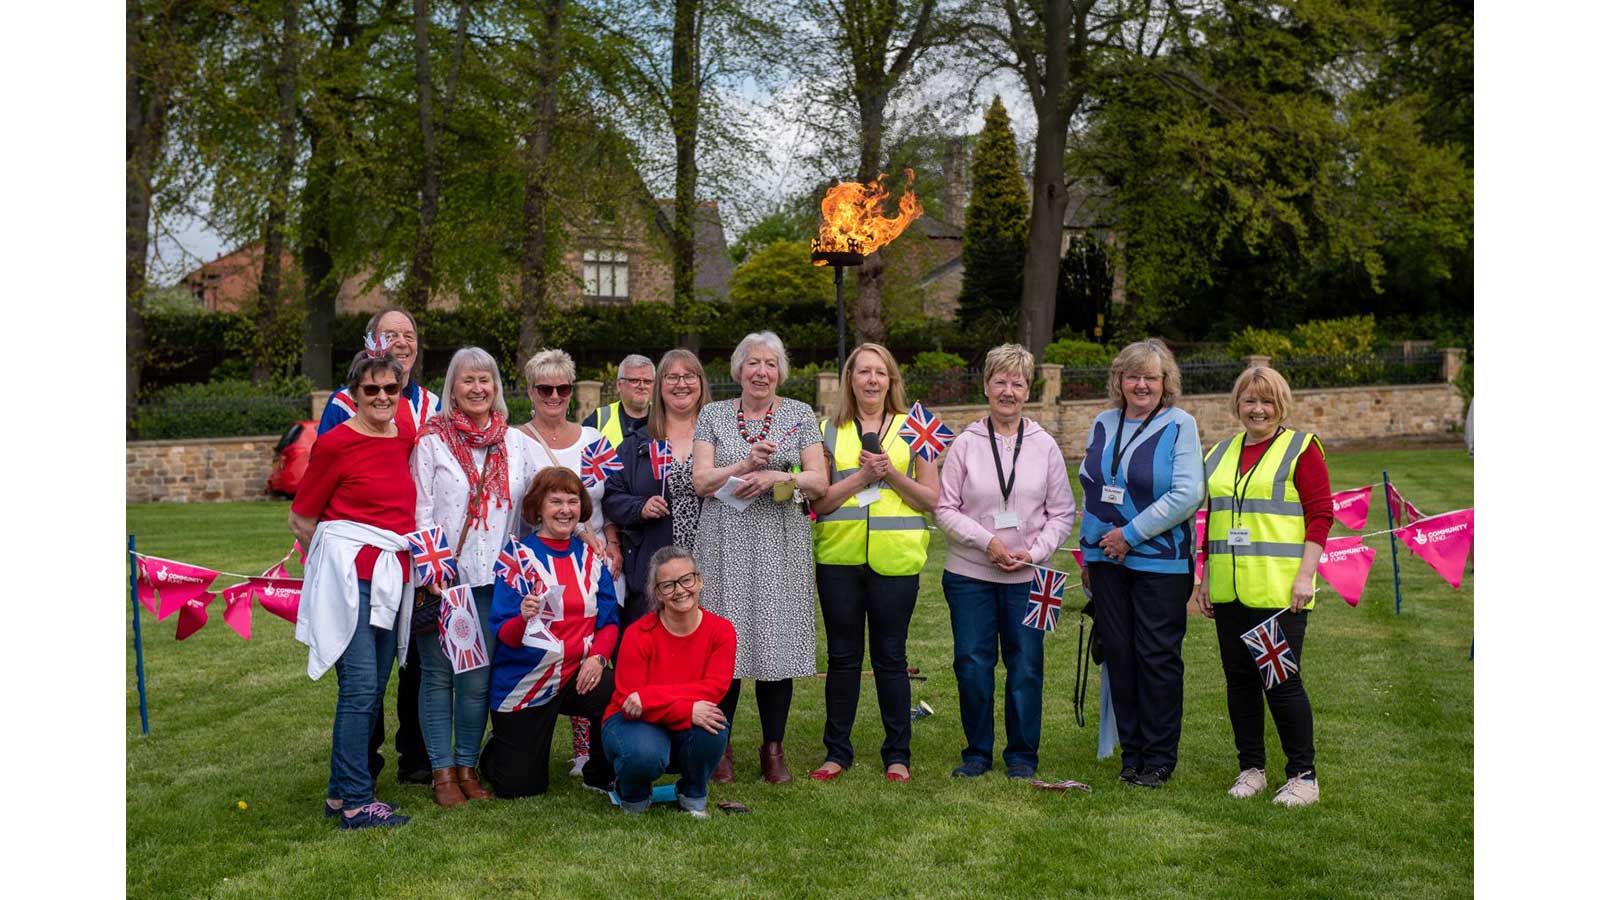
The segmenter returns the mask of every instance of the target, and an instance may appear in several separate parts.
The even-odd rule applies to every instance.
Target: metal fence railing
[[[143,402],[138,405],[134,425],[135,437],[144,440],[209,438],[280,434],[293,424],[308,419],[310,398],[304,393],[295,395],[228,398],[172,398]]]
[[[1443,355],[1435,350],[1407,354],[1400,350],[1389,352],[1358,356],[1318,357],[1292,357],[1273,361],[1272,366],[1282,373],[1293,389],[1301,389],[1379,385],[1403,385],[1438,383],[1443,381]]]

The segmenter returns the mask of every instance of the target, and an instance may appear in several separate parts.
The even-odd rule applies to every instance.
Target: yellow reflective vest
[[[598,408],[596,412],[596,427],[607,440],[613,448],[619,448],[624,437],[622,427],[623,420],[620,411],[620,400]]]
[[[929,538],[925,515],[906,503],[892,488],[880,484],[880,497],[863,509],[853,495],[831,514],[819,515],[813,526],[816,563],[834,565],[869,565],[873,571],[886,576],[918,574],[926,561]],[[823,442],[830,455],[831,483],[836,483],[853,474],[859,467],[861,444],[854,422],[847,422],[841,427],[830,420],[823,429]],[[905,419],[904,414],[890,417],[879,440],[898,470],[912,474],[910,444],[895,436]]]
[[[1206,542],[1210,600],[1214,603],[1238,601],[1255,608],[1287,608],[1304,549],[1305,519],[1293,478],[1300,456],[1315,442],[1320,449],[1320,441],[1310,433],[1282,429],[1250,473],[1238,473],[1245,434],[1241,433],[1215,446],[1206,454],[1205,467],[1209,499]],[[1248,543],[1230,544],[1229,531],[1248,530]],[[1304,608],[1313,608],[1314,600]]]

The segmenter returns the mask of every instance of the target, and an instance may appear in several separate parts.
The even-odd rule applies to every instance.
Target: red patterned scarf
[[[489,424],[481,430],[457,407],[448,418],[442,413],[429,418],[423,434],[438,434],[468,477],[469,507],[467,511],[467,528],[480,521],[486,529],[491,494],[496,505],[510,505],[507,454],[505,443],[506,422],[503,414],[492,411]],[[487,448],[486,466],[482,473],[474,463],[471,450]],[[479,497],[476,505],[469,502],[472,496]],[[480,479],[487,481],[480,491]]]

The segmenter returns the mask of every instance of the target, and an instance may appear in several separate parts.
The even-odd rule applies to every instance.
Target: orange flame
[[[906,174],[906,188],[898,203],[899,216],[892,218],[884,217],[883,208],[889,194],[883,187],[884,174],[866,185],[854,182],[843,182],[831,188],[821,202],[823,222],[811,246],[812,252],[852,252],[870,254],[898,237],[924,210],[913,191],[914,171],[908,167]],[[826,265],[819,261],[815,265]]]

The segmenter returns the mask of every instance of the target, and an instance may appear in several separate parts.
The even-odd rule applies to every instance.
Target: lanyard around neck
[[[1122,437],[1126,408],[1119,409],[1118,426],[1114,440],[1111,471],[1109,483],[1115,485],[1120,468],[1120,464],[1123,454]],[[1155,409],[1149,414],[1135,431],[1129,442],[1129,449],[1138,442],[1139,437],[1144,431],[1162,411],[1163,407],[1159,402]]]
[[[1015,444],[1013,452],[1012,467],[1009,478],[1004,476],[998,442],[995,435],[991,417],[986,417],[985,422],[1004,508],[1008,508],[1010,495],[1017,476],[1017,464],[1024,435],[1025,420],[1019,420]]]
[[[1256,463],[1246,471],[1243,465],[1243,435],[1240,440],[1240,450],[1234,478],[1232,520],[1237,522],[1241,513],[1244,494],[1247,490],[1251,479],[1280,435],[1286,430],[1280,425],[1274,435],[1267,443]],[[1241,486],[1241,477],[1243,482]]]

